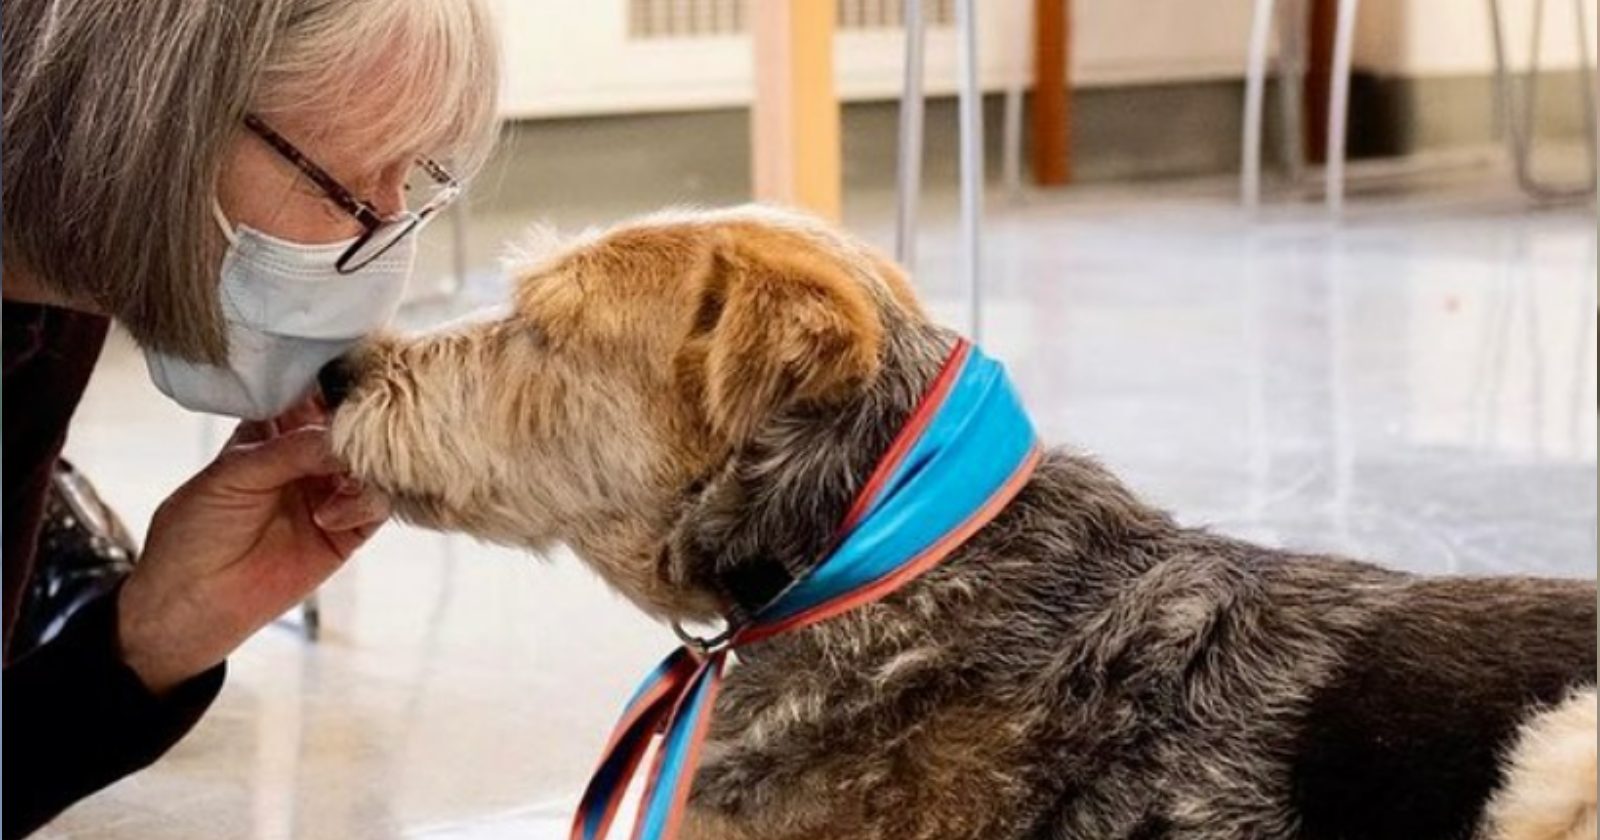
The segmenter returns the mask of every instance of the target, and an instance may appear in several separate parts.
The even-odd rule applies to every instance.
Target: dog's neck
[[[687,503],[670,538],[661,572],[673,585],[713,593],[728,601],[728,582],[750,576],[757,566],[775,565],[792,578],[801,577],[824,558],[850,505],[939,370],[955,337],[942,329],[927,327],[896,332],[885,348],[882,371],[863,393],[846,404],[792,406],[770,419]]]

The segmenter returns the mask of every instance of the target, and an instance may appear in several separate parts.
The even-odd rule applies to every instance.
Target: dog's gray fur
[[[1522,716],[1570,687],[1595,681],[1594,585],[1520,580],[1430,581],[1348,560],[1272,550],[1175,524],[1088,458],[1052,449],[1012,505],[949,560],[891,597],[809,629],[742,649],[718,705],[709,757],[697,779],[693,801],[751,837],[1072,838],[1471,837],[1495,776],[1493,760]],[[883,374],[861,398],[843,406],[799,406],[773,419],[754,443],[685,510],[663,573],[686,586],[702,586],[746,557],[775,556],[797,572],[819,555],[852,496],[932,378],[954,337],[935,328],[903,323],[891,327]],[[1484,742],[1472,780],[1460,784],[1461,767],[1430,767],[1420,748],[1443,762],[1461,758],[1459,745],[1399,744],[1369,750],[1373,775],[1415,762],[1419,775],[1363,804],[1368,814],[1342,814],[1344,796],[1374,796],[1339,774],[1364,770],[1315,757],[1341,748],[1325,737],[1361,738],[1324,700],[1354,687],[1389,698],[1408,691],[1402,674],[1377,674],[1357,657],[1387,646],[1385,653],[1448,682],[1460,703],[1498,720],[1498,730],[1461,733]],[[1521,688],[1463,667],[1528,670],[1490,650],[1460,648],[1496,635],[1542,664]],[[1440,707],[1413,730],[1424,740],[1475,716]],[[1402,615],[1419,630],[1386,641],[1389,623]]]

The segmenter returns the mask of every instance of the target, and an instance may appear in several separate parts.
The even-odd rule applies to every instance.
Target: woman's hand
[[[389,517],[388,499],[349,480],[329,451],[326,428],[316,423],[296,427],[284,418],[266,423],[243,422],[215,460],[171,495],[153,516],[141,558],[120,592],[118,624],[122,657],[157,695],[216,665],[248,637],[309,594],[344,562]],[[304,420],[319,412],[308,405],[294,412]]]

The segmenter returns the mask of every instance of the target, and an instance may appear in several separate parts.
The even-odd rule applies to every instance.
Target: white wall
[[[723,36],[681,41],[629,40],[625,0],[495,0],[507,58],[506,112],[513,118],[743,105],[751,96],[751,44],[746,36]],[[1072,78],[1079,87],[1241,77],[1252,0],[1073,0]],[[1447,75],[1488,72],[1491,64],[1487,0],[1365,0],[1359,20],[1358,66],[1396,75]],[[842,32],[835,43],[840,95],[851,100],[891,97],[898,91],[904,38],[893,32]],[[983,79],[990,89],[1031,75],[1030,0],[979,0]],[[1575,67],[1577,52],[1572,0],[1547,0],[1544,46],[1547,66]],[[928,88],[935,93],[954,89],[954,41],[949,29],[931,29],[928,42]],[[1502,0],[1514,60],[1525,61],[1535,0]],[[1593,50],[1597,0],[1581,0],[1588,6],[1586,34]]]
[[[625,0],[495,0],[507,58],[506,112],[516,117],[728,106],[747,103],[751,95],[751,46],[748,37],[717,37],[683,41],[630,41],[627,36]],[[1076,85],[1097,85],[1241,76],[1251,0],[1074,0],[1073,72]],[[839,90],[846,99],[882,98],[898,92],[904,38],[894,32],[843,32],[835,43]],[[983,79],[989,88],[1031,75],[1032,49],[1028,18],[1034,0],[979,0]],[[929,91],[946,92],[954,89],[954,39],[948,29],[930,29],[927,44]]]
[[[1480,74],[1492,71],[1493,58],[1488,0],[1369,0],[1363,4],[1358,22],[1357,65],[1383,73],[1410,76]],[[1578,66],[1578,39],[1580,31],[1587,42],[1590,56],[1595,55],[1597,0],[1582,0],[1585,27],[1578,29],[1574,0],[1546,0],[1541,45],[1541,67],[1570,69]],[[1513,65],[1523,66],[1529,57],[1535,10],[1539,0],[1501,0],[1503,25]]]

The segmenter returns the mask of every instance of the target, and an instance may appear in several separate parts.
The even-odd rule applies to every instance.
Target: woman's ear
[[[714,249],[698,305],[691,342],[702,344],[705,412],[714,432],[724,441],[736,444],[747,440],[760,424],[788,405],[803,401],[826,401],[842,398],[874,377],[879,369],[884,327],[871,295],[838,255],[796,236],[751,228],[732,230]]]

